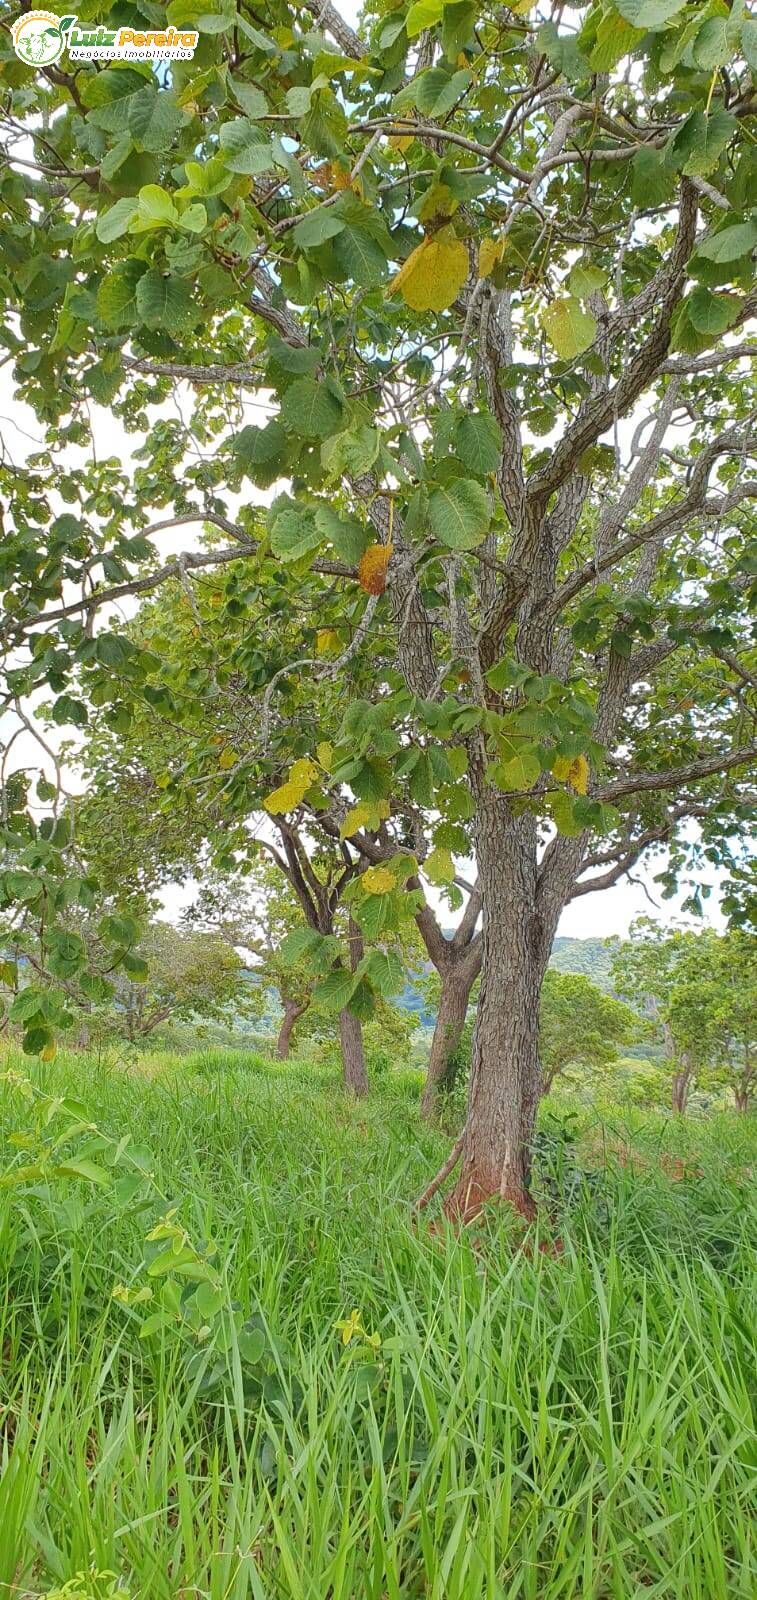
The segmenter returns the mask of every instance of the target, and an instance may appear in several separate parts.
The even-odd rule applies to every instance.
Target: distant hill
[[[611,967],[610,954],[602,939],[559,936],[555,938],[549,965],[559,971],[585,975],[599,987],[608,992],[611,988]]]

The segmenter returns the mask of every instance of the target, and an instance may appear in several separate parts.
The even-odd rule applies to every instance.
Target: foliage
[[[424,865],[455,894],[455,858],[469,853],[474,815],[499,807],[512,857],[537,865],[547,943],[565,899],[617,880],[644,852],[669,847],[663,878],[668,893],[706,858],[730,874],[729,913],[748,917],[751,891],[742,863],[751,802],[748,499],[754,389],[737,352],[751,305],[754,33],[744,10],[640,0],[569,8],[418,5],[368,12],[359,34],[330,6],[273,0],[263,17],[247,6],[203,13],[195,58],[174,64],[168,88],[141,64],[37,70],[19,61],[2,33],[5,345],[19,396],[33,407],[46,436],[24,465],[3,461],[0,482],[12,514],[2,556],[7,705],[15,718],[45,699],[56,731],[102,723],[120,738],[147,706],[159,735],[182,731],[159,776],[168,858],[190,797],[202,796],[201,838],[222,858],[255,810],[336,830],[352,861],[394,869],[395,889],[365,896],[352,882],[353,910],[367,940],[396,933],[404,888]],[[3,904],[51,931],[67,908],[99,892],[80,877],[47,739],[38,780],[12,773],[3,818]],[[137,445],[132,465],[91,448],[90,403],[106,407]],[[358,1010],[387,985],[373,953],[358,978],[331,988]],[[122,625],[111,603],[161,592],[148,634]],[[45,1049],[66,1015],[49,1001],[26,1032],[30,1048]],[[203,531],[180,557],[160,557],[162,532],[190,524]],[[160,612],[172,585],[164,632],[184,632],[184,649],[162,652]],[[239,392],[265,394],[265,414],[240,414]],[[189,383],[189,415],[167,403]],[[176,13],[153,5],[151,25]]]
[[[630,1008],[602,991],[585,976],[549,969],[545,977],[541,998],[539,1042],[545,1090],[549,1090],[556,1076],[572,1063],[593,1068],[606,1068],[618,1058],[617,1046],[633,1039],[638,1027],[637,1020]]]

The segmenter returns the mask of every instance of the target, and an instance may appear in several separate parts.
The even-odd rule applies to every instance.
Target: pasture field
[[[752,1600],[755,1577],[749,1530],[755,1492],[753,1415],[757,1120],[729,1114],[686,1120],[620,1112],[571,1120],[565,1098],[543,1113],[541,1137],[542,1239],[563,1244],[543,1251],[502,1213],[462,1238],[411,1221],[410,1203],[442,1161],[450,1140],[418,1123],[414,1076],[389,1074],[366,1105],[349,1104],[328,1069],[211,1053],[127,1069],[70,1054],[45,1067],[14,1054],[0,1061],[0,1136],[2,1140],[0,1352],[0,1596],[108,1600],[574,1600]]]

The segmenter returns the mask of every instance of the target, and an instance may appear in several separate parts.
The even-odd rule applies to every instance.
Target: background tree
[[[700,1056],[699,1049],[693,1050],[676,1037],[671,1021],[670,1004],[679,964],[688,938],[697,937],[680,929],[667,929],[647,918],[640,918],[632,927],[629,941],[611,941],[613,982],[617,993],[631,1001],[647,1020],[662,1050],[671,1074],[671,1104],[674,1111],[684,1113]],[[691,1047],[692,1041],[687,1031],[687,1044]]]
[[[541,998],[539,1041],[544,1093],[549,1092],[557,1076],[571,1064],[595,1068],[606,1067],[619,1056],[617,1045],[632,1042],[638,1030],[638,1020],[628,1006],[602,991],[585,976],[548,969],[543,984]]]
[[[225,1021],[231,1027],[238,1016],[260,1016],[262,995],[250,982],[241,957],[231,944],[218,934],[178,929],[165,922],[154,922],[145,929],[140,937],[139,952],[147,966],[142,981],[121,973],[116,979],[112,1013],[114,1025],[122,1029],[131,1044],[142,1043],[166,1022],[180,1020],[202,1024],[209,1020]]]
[[[681,1054],[702,1064],[704,1081],[724,1083],[731,1089],[737,1111],[748,1112],[757,1076],[757,940],[745,932],[735,930],[720,936],[709,930],[688,939],[679,955],[666,1009],[670,1028]]]
[[[291,837],[314,810],[335,827],[351,858],[399,845],[381,867],[388,910],[362,904],[357,871],[349,887],[359,935],[398,915],[398,895],[418,867],[413,815],[435,815],[433,872],[443,882],[475,841],[482,920],[482,977],[461,1169],[448,1210],[467,1219],[489,1198],[506,1198],[530,1216],[529,1151],[540,1092],[539,994],[559,916],[571,898],[615,883],[648,851],[668,846],[667,889],[705,854],[732,869],[734,914],[747,915],[740,860],[751,803],[753,657],[747,654],[754,397],[740,332],[752,312],[753,26],[740,4],[718,17],[682,0],[625,0],[575,7],[417,7],[368,17],[359,34],[329,7],[272,0],[265,13],[219,10],[193,61],[176,64],[169,91],[139,67],[38,71],[8,57],[2,198],[12,245],[3,266],[16,383],[49,430],[45,446],[22,470],[1,468],[14,522],[2,554],[8,706],[26,716],[22,697],[50,687],[59,725],[84,723],[92,705],[117,729],[129,719],[122,685],[181,719],[191,687],[124,635],[108,605],[179,580],[193,614],[194,583],[216,581],[220,614],[265,613],[236,679],[247,719],[222,783],[233,816],[259,795]],[[6,830],[5,896],[58,914],[70,862],[57,845],[34,892],[35,821],[20,801],[21,822]],[[60,475],[60,451],[88,441],[87,395],[104,402],[141,441],[133,473],[98,453]],[[354,1018],[381,952],[371,952],[343,979],[321,974]],[[196,671],[190,694],[215,706],[228,663],[220,653]],[[162,532],[190,523],[206,528],[203,542],[166,561],[157,553]],[[288,479],[266,513],[236,497],[245,476],[263,491]],[[270,420],[239,425],[239,389],[263,395]],[[190,420],[159,409],[189,383],[197,391]],[[312,927],[311,955],[328,961],[331,935]]]

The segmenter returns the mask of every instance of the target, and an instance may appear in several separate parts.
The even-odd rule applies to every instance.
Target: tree
[[[730,868],[733,915],[750,912],[741,864],[750,808],[750,702],[755,676],[745,623],[753,561],[747,539],[754,400],[741,331],[752,310],[753,26],[738,3],[722,18],[681,0],[620,0],[570,8],[419,6],[369,16],[358,34],[330,3],[272,0],[265,13],[218,10],[193,60],[173,66],[170,91],[137,66],[34,69],[9,59],[3,195],[11,241],[4,268],[17,386],[49,429],[45,447],[20,471],[2,466],[15,523],[3,553],[9,705],[48,684],[59,725],[83,723],[92,704],[116,728],[129,719],[122,686],[181,717],[189,689],[123,634],[109,605],[179,581],[190,609],[201,585],[213,589],[221,615],[251,618],[236,692],[247,705],[246,734],[222,780],[237,815],[258,795],[291,831],[317,811],[358,859],[395,877],[372,901],[408,893],[431,831],[425,872],[454,885],[456,862],[475,846],[481,907],[481,986],[461,1169],[447,1209],[466,1220],[488,1199],[504,1198],[530,1216],[529,1152],[540,1093],[538,1001],[558,918],[570,898],[615,884],[646,852],[668,848],[667,889],[705,858]],[[63,513],[49,492],[63,446],[88,441],[86,396],[97,398],[142,439],[134,472],[97,453],[66,472]],[[22,801],[10,844],[14,873],[31,874],[35,822]],[[200,544],[164,561],[157,552],[162,531],[190,524],[206,530]],[[46,906],[53,916],[69,866],[65,851],[44,864]],[[197,674],[190,693],[217,705],[224,653]],[[191,421],[149,410],[188,385],[195,397]],[[288,480],[267,510],[232,498],[246,477],[261,491]],[[365,992],[362,956],[338,992],[352,1017]],[[239,426],[239,391],[261,395],[267,416]],[[374,929],[384,912],[363,907],[356,871],[350,903]],[[5,875],[8,898],[33,886]]]
[[[667,1006],[670,1028],[682,1053],[701,1064],[710,1080],[727,1084],[733,1093],[736,1109],[742,1113],[748,1112],[757,1076],[757,941],[747,933],[737,930],[721,936],[709,931],[690,938],[679,956]]]
[[[260,1015],[260,997],[247,978],[242,960],[233,946],[217,934],[179,930],[167,923],[155,922],[146,929],[140,939],[139,951],[146,963],[145,976],[141,981],[120,973],[116,981],[113,1005],[114,1019],[123,1029],[129,1041],[134,1044],[143,1042],[160,1026],[170,1020],[201,1021],[212,1019],[231,1021],[232,1014]]]
[[[597,1068],[606,1066],[618,1057],[617,1045],[632,1041],[638,1026],[637,1020],[628,1006],[603,992],[584,976],[548,969],[542,986],[539,1041],[544,1093],[549,1092],[557,1075],[572,1063]]]

